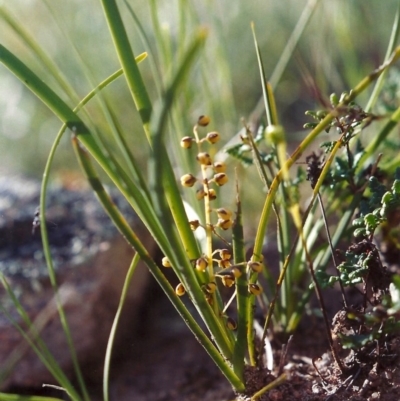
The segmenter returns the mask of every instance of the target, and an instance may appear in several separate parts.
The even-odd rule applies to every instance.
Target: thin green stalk
[[[122,311],[128,292],[129,287],[132,281],[133,276],[140,258],[137,252],[134,256],[130,265],[125,279],[118,306],[110,333],[106,351],[103,374],[103,395],[104,401],[109,401],[109,378],[111,359],[112,350],[114,342],[115,336]]]
[[[142,120],[144,130],[150,143],[151,143],[149,126],[152,109],[152,105],[145,85],[134,56],[118,7],[115,0],[101,0],[104,11],[117,54],[123,70],[129,88],[137,109]]]
[[[398,40],[400,29],[400,1],[399,1],[392,29],[391,35],[386,53],[384,61],[388,61],[395,48],[396,44]],[[387,70],[385,70],[378,79],[375,85],[366,107],[364,110],[369,113],[373,108],[379,98],[379,94],[383,86],[384,80],[387,74]]]
[[[234,371],[239,378],[243,378],[244,365],[245,359],[245,354],[247,346],[247,334],[248,326],[252,325],[252,321],[248,321],[246,312],[249,295],[247,287],[246,271],[241,276],[236,279],[237,317],[238,315],[237,329],[237,333],[232,362]],[[232,240],[234,259],[234,264],[237,265],[244,264],[246,260],[244,241],[242,214],[241,202],[239,196],[239,189],[237,185],[237,197],[236,202],[237,206],[236,217],[232,232]]]
[[[275,89],[280,80],[295,49],[312,16],[315,10],[319,0],[309,0],[302,13],[284,49],[279,58],[278,62],[275,67],[272,73],[270,80],[272,88]],[[257,116],[261,115],[263,111],[263,105],[264,101],[262,96],[254,110],[253,114]]]
[[[0,303],[0,309],[7,318],[18,331],[36,354],[44,365],[58,382],[63,386],[71,398],[75,401],[80,401],[81,398],[72,385],[54,358],[37,331],[35,326],[29,317],[27,313],[14,293],[8,283],[4,275],[0,272],[0,281],[26,326],[29,328],[27,332],[19,323],[15,321],[5,308]]]

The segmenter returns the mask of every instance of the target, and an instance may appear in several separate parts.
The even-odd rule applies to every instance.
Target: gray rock
[[[87,374],[101,377],[106,345],[119,300],[126,273],[134,252],[114,227],[90,191],[73,191],[62,188],[52,188],[48,195],[46,218],[52,254],[56,271],[60,297],[64,306],[79,360]],[[39,228],[33,229],[32,224],[39,201],[40,183],[15,177],[11,178],[0,178],[0,269],[30,316],[35,322],[51,352],[66,373],[73,377],[71,358],[61,326],[43,255]],[[0,388],[5,389],[11,387],[39,387],[44,383],[54,383],[51,375],[3,313],[0,312]],[[139,265],[135,273],[118,331],[116,346],[134,330],[138,317],[137,313],[149,278],[146,266]],[[150,236],[129,207],[120,197],[115,197],[115,201],[127,216],[135,231],[151,253],[154,249],[154,243]],[[22,322],[1,285],[0,290],[0,301],[15,320]],[[101,365],[95,372],[88,371],[89,367]]]

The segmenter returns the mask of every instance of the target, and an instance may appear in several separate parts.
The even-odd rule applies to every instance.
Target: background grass
[[[155,13],[150,13],[151,1],[135,1],[135,11],[154,51],[158,45],[161,56],[154,61],[163,82],[172,74],[165,60],[178,58],[183,42],[187,43],[198,24],[208,27],[209,31],[205,54],[185,91],[185,97],[181,103],[182,111],[179,116],[181,127],[191,127],[198,115],[206,113],[212,116],[213,126],[221,131],[224,140],[228,140],[241,128],[240,117],[249,118],[261,96],[258,69],[249,22],[254,21],[267,76],[271,74],[287,41],[307,2],[298,0],[256,2],[232,1],[181,2],[183,1],[157,1]],[[320,1],[276,90],[276,99],[281,121],[291,135],[289,139],[296,140],[303,136],[301,127],[306,120],[304,111],[313,107],[317,101],[307,81],[311,76],[323,95],[348,89],[381,62],[384,56],[393,18],[397,5],[395,0],[386,0],[384,5],[373,0],[339,0],[332,2]],[[59,2],[32,0],[2,1],[1,7],[14,15],[50,55],[80,97],[91,89],[71,42],[76,44],[95,80],[100,81],[117,69],[117,60],[99,2],[95,0]],[[0,68],[0,172],[7,173],[23,172],[37,177],[41,174],[50,145],[60,124],[16,79]],[[121,122],[125,133],[138,124],[138,116],[130,113],[132,100],[121,79],[105,91],[110,104],[123,118]],[[51,76],[32,53],[19,39],[7,23],[0,21],[1,41],[7,47],[11,48],[41,76],[48,77],[47,83],[58,89]],[[142,42],[136,26],[126,6],[120,1],[134,53],[150,50]],[[65,138],[62,145],[66,152],[61,152],[55,163],[59,169],[76,168],[68,138]],[[142,70],[153,95],[158,91],[149,67],[145,66]],[[98,106],[90,107],[91,118],[101,122],[103,118]],[[153,24],[156,17],[159,21],[159,30],[164,42],[157,41],[157,30]],[[132,150],[140,148],[136,142]]]

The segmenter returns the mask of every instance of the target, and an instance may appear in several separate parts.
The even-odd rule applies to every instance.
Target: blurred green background
[[[210,114],[213,118],[212,128],[220,131],[225,143],[242,128],[241,118],[252,121],[253,112],[262,95],[256,55],[250,24],[254,22],[267,76],[270,77],[294,28],[307,5],[315,3],[315,10],[275,90],[278,109],[282,124],[287,128],[289,141],[302,138],[302,125],[309,120],[304,114],[305,110],[315,108],[319,103],[315,87],[326,99],[333,90],[339,93],[349,89],[381,63],[384,57],[398,4],[396,0],[321,0],[317,1],[293,0],[240,1],[236,0],[205,1],[163,0],[122,0],[118,3],[122,10],[135,56],[144,51],[152,51],[159,76],[155,76],[148,59],[139,66],[151,90],[152,99],[157,99],[157,90],[170,76],[182,49],[199,26],[206,26],[210,34],[205,48],[179,102],[179,112],[175,116],[179,130],[177,136],[189,135],[199,114]],[[77,101],[64,94],[36,55],[21,40],[4,17],[6,13],[19,22],[50,56],[81,98],[96,84],[118,69],[118,62],[99,1],[93,0],[11,0],[3,0],[0,4],[1,15],[0,22],[1,42],[25,62],[73,107]],[[0,65],[0,174],[23,173],[38,177],[42,174],[45,159],[61,123],[7,70]],[[105,93],[115,112],[136,155],[145,161],[146,151],[135,131],[141,131],[141,125],[127,89],[122,78],[106,89]],[[56,168],[66,170],[77,168],[67,134],[56,159]],[[99,107],[94,101],[88,108],[92,120],[107,129]],[[145,44],[127,4],[132,7],[149,41]]]

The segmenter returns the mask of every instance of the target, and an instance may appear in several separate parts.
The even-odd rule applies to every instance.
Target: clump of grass
[[[263,368],[263,346],[269,330],[289,334],[295,330],[313,290],[319,299],[334,357],[341,370],[346,373],[346,367],[335,351],[322,293],[323,287],[335,281],[344,287],[363,280],[365,270],[350,271],[356,265],[335,262],[335,250],[346,231],[367,187],[367,175],[372,181],[377,169],[367,170],[371,157],[377,167],[376,151],[400,120],[399,109],[393,112],[372,143],[364,149],[355,140],[366,126],[380,119],[368,110],[379,95],[379,84],[366,110],[355,104],[354,100],[400,58],[400,48],[394,48],[395,38],[391,41],[385,62],[347,93],[331,97],[331,102],[324,110],[308,112],[314,121],[306,126],[311,130],[289,158],[284,126],[279,120],[272,87],[266,78],[258,43],[254,34],[266,115],[264,127],[256,133],[245,123],[241,142],[227,151],[243,163],[256,166],[262,185],[268,190],[261,206],[254,239],[245,238],[243,227],[246,222],[240,195],[247,187],[217,159],[215,147],[221,136],[217,131],[204,132],[211,119],[204,114],[199,118],[190,136],[182,135],[170,146],[166,137],[172,122],[179,118],[175,106],[206,41],[207,32],[203,29],[197,31],[181,50],[179,62],[159,88],[160,97],[156,103],[152,101],[138,64],[145,56],[135,58],[116,0],[101,0],[103,9],[121,68],[100,84],[92,83],[93,91],[73,109],[12,52],[0,45],[0,61],[16,75],[63,123],[48,159],[43,182],[41,210],[41,229],[51,280],[57,294],[57,286],[47,241],[45,197],[49,174],[60,138],[69,129],[75,154],[97,197],[119,230],[136,252],[127,276],[109,342],[104,373],[104,400],[109,398],[108,379],[112,345],[126,291],[138,260],[144,261],[154,277],[185,322],[238,394],[248,393],[246,365]],[[147,178],[131,149],[114,112],[102,91],[119,76],[123,76],[140,118],[150,160]],[[165,255],[159,267],[108,195],[95,166],[101,169],[131,205]],[[80,393],[74,389],[42,343],[35,344],[27,334],[27,338],[72,400],[90,399],[80,372],[64,312],[59,302],[59,310],[80,384]],[[383,211],[398,198],[397,185],[381,198],[382,208],[363,214],[358,233],[370,236],[386,215]],[[322,132],[337,131],[338,137],[325,145],[324,161],[314,154],[309,155],[307,175],[299,169],[295,178],[290,171]],[[277,241],[279,248],[279,272],[277,280],[263,255],[267,226],[274,216],[277,223]],[[97,99],[107,121],[109,135],[115,146],[109,147],[105,136],[82,111],[91,98]],[[333,215],[339,202],[347,206],[332,234],[325,214]],[[255,306],[257,301],[265,316],[261,338],[255,338]],[[235,211],[228,207],[224,188],[228,181],[234,186]],[[205,332],[182,300],[183,295],[189,298],[206,327]],[[307,176],[311,183],[311,198],[304,207],[300,194]],[[309,7],[291,42],[294,46],[312,13]],[[255,399],[285,379],[285,374],[250,396]],[[172,268],[180,282],[174,289],[165,276],[165,268]],[[2,281],[22,317],[26,316],[3,276]],[[198,212],[199,219],[188,219],[184,199]],[[173,161],[176,154],[184,174],[179,179],[175,176]],[[331,257],[338,273],[327,278],[326,268]],[[169,57],[168,48],[158,32],[160,46],[166,62]],[[326,230],[327,243],[316,244],[322,229]],[[202,228],[206,234],[203,245],[195,235]],[[396,308],[396,290],[392,290],[390,308]],[[278,71],[283,69],[289,53],[285,52]],[[252,242],[251,257],[247,257],[246,242]],[[33,323],[26,319],[27,326],[34,330]],[[129,10],[140,27],[134,10]],[[397,38],[397,21],[392,37]],[[72,94],[68,83],[62,83]],[[369,269],[363,259],[362,268]],[[308,286],[302,286],[306,276]]]

